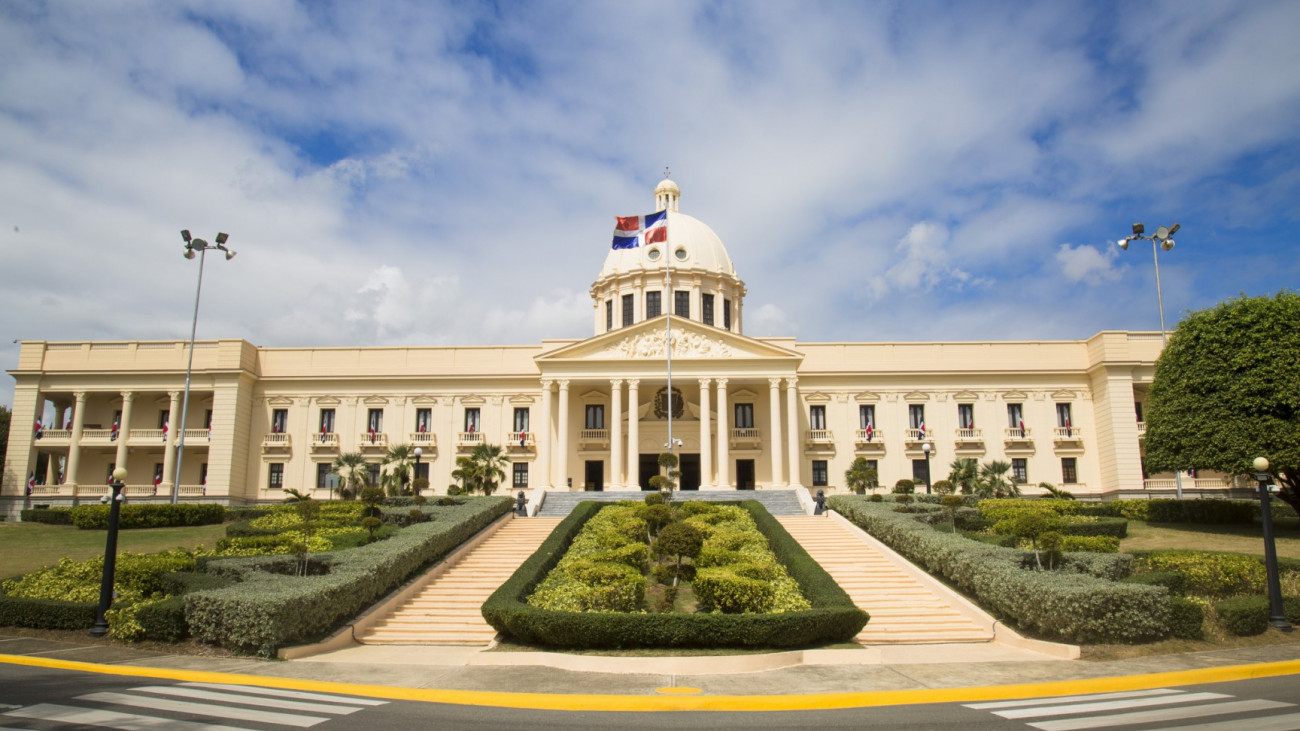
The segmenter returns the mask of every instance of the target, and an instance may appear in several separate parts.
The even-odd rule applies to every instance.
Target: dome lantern
[[[656,203],[656,212],[665,210],[674,211],[678,211],[678,203],[680,195],[680,191],[676,183],[668,177],[669,171],[665,168],[665,176],[663,180],[659,182],[654,191]]]

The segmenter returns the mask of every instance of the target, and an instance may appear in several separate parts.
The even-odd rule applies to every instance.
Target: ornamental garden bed
[[[807,647],[851,640],[869,618],[758,502],[746,501],[736,504],[689,502],[674,505],[581,503],[528,560],[483,604],[483,615],[492,626],[516,642],[568,649],[650,648]]]

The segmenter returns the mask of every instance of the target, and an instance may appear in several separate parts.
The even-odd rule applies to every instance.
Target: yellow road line
[[[967,702],[1148,689],[1168,686],[1210,683],[1300,674],[1300,660],[1123,676],[1013,685],[791,695],[657,695],[653,690],[647,695],[551,694],[405,688],[226,673],[100,664],[0,654],[0,663],[114,675],[244,685],[345,694],[397,700],[534,710],[630,712],[651,711],[800,711],[948,702]]]

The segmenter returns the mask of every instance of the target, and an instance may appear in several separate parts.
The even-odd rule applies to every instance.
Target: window
[[[645,296],[646,320],[659,316],[661,313],[661,292],[655,291],[646,291]]]
[[[703,294],[701,301],[702,309],[701,307],[702,323],[712,326],[714,323],[714,295],[710,294]]]
[[[528,470],[529,464],[525,462],[515,462],[512,466],[512,486],[516,488],[524,488],[528,487]]]
[[[736,403],[734,406],[734,428],[743,429],[750,429],[754,428],[754,411],[752,403]]]
[[[826,430],[825,405],[811,405],[809,413],[809,428],[813,430]]]
[[[912,429],[920,429],[924,428],[924,405],[917,404],[913,404],[909,406],[909,427]]]
[[[317,464],[316,477],[316,488],[325,488],[329,487],[329,477],[332,475],[330,470],[331,464],[322,462]]]
[[[973,404],[958,404],[958,420],[959,428],[968,429],[973,429],[975,426]]]
[[[874,428],[875,414],[874,405],[859,405],[859,429]]]
[[[824,487],[828,485],[828,472],[826,460],[812,460],[812,479],[814,487]]]
[[[464,409],[464,426],[463,431],[469,433],[475,433],[481,431],[480,414],[480,409],[476,407]]]
[[[1011,460],[1012,466],[1012,479],[1015,484],[1028,484],[1027,467],[1027,458],[1014,458]]]
[[[1023,408],[1021,403],[1009,403],[1007,406],[1008,428],[1021,428],[1023,424]]]
[[[613,329],[613,299],[605,300],[605,319],[607,332],[608,331]]]
[[[867,467],[871,470],[876,472],[877,477],[879,473],[878,464],[878,460],[870,459],[866,461]]]
[[[1143,402],[1135,402],[1135,407],[1136,419],[1139,423],[1145,421],[1144,416]]]
[[[200,486],[206,486],[208,471],[208,463],[201,463],[199,472],[200,476]]]
[[[268,467],[268,487],[271,489],[283,489],[284,463],[271,463]]]
[[[368,431],[377,434],[383,431],[383,409],[369,409],[368,414],[367,423]]]
[[[319,418],[319,426],[321,434],[331,434],[335,432],[335,410],[331,408],[321,408]]]
[[[731,330],[732,326],[732,302],[728,299],[723,299],[723,325],[726,330]]]
[[[1072,413],[1071,404],[1067,403],[1061,404],[1061,403],[1056,404],[1057,422],[1057,426],[1063,428],[1072,428],[1072,423],[1071,417]]]
[[[690,317],[690,291],[676,291],[674,294],[674,314],[680,317],[686,318]]]
[[[513,415],[513,431],[522,433],[529,431],[530,416],[530,409],[526,407],[522,408],[515,408]]]
[[[167,428],[169,423],[169,410],[164,409],[159,411],[158,428],[161,429]]]
[[[919,485],[928,485],[928,471],[927,460],[923,459],[912,459],[912,479]]]
[[[431,432],[432,424],[432,420],[431,416],[432,410],[429,408],[420,408],[416,410],[415,429],[418,433],[426,433]]]
[[[429,477],[429,470],[430,464],[426,461],[421,461],[416,464],[415,467],[414,479],[422,478],[427,480]]]
[[[281,434],[287,432],[287,409],[274,409],[272,413],[271,423],[272,433]]]
[[[367,484],[370,486],[378,486],[380,479],[380,465],[376,463],[367,464]]]
[[[585,425],[585,429],[605,429],[605,413],[603,404],[590,404],[586,406]]]
[[[633,294],[622,295],[622,327],[632,326],[634,317],[634,309]]]
[[[1062,481],[1066,484],[1077,484],[1077,465],[1076,458],[1070,457],[1061,459],[1062,469]]]
[[[203,427],[204,428],[211,431],[213,411],[212,409],[206,409],[204,414]],[[120,417],[120,412],[116,412],[115,421]]]

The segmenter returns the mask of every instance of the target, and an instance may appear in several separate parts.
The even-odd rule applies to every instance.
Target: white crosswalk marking
[[[323,713],[342,715],[350,714],[362,709],[361,707],[317,702],[309,702],[269,697],[260,697],[195,688],[167,686],[145,686],[131,689],[136,691],[194,699],[275,708],[286,710]]]
[[[1176,689],[1153,689],[1148,690],[964,704],[967,708],[989,711],[994,715],[1013,720],[1024,720],[1029,727],[1043,731],[1076,731],[1156,724],[1211,717],[1295,708],[1295,704],[1264,699],[1236,700],[1230,695],[1206,692],[1188,692]],[[1300,713],[1270,716],[1254,716],[1247,720],[1215,721],[1197,725],[1175,725],[1149,731],[1232,731],[1247,726],[1253,731],[1300,731]]]
[[[199,715],[232,720],[238,720],[277,724],[305,728],[329,720],[328,717],[293,714],[242,708],[225,705],[217,705],[178,701],[114,692],[98,692],[76,697],[80,700]]]
[[[49,721],[66,725],[95,726],[123,731],[248,731],[242,728],[120,713],[96,709],[90,709],[54,704],[38,704],[7,712],[3,715],[43,721]]]
[[[371,706],[385,705],[389,701],[302,691],[298,691],[231,684],[224,684],[185,682],[180,686],[206,688],[216,690],[225,690],[258,695],[264,695],[306,700],[313,700],[326,702],[345,703],[350,705]]]

